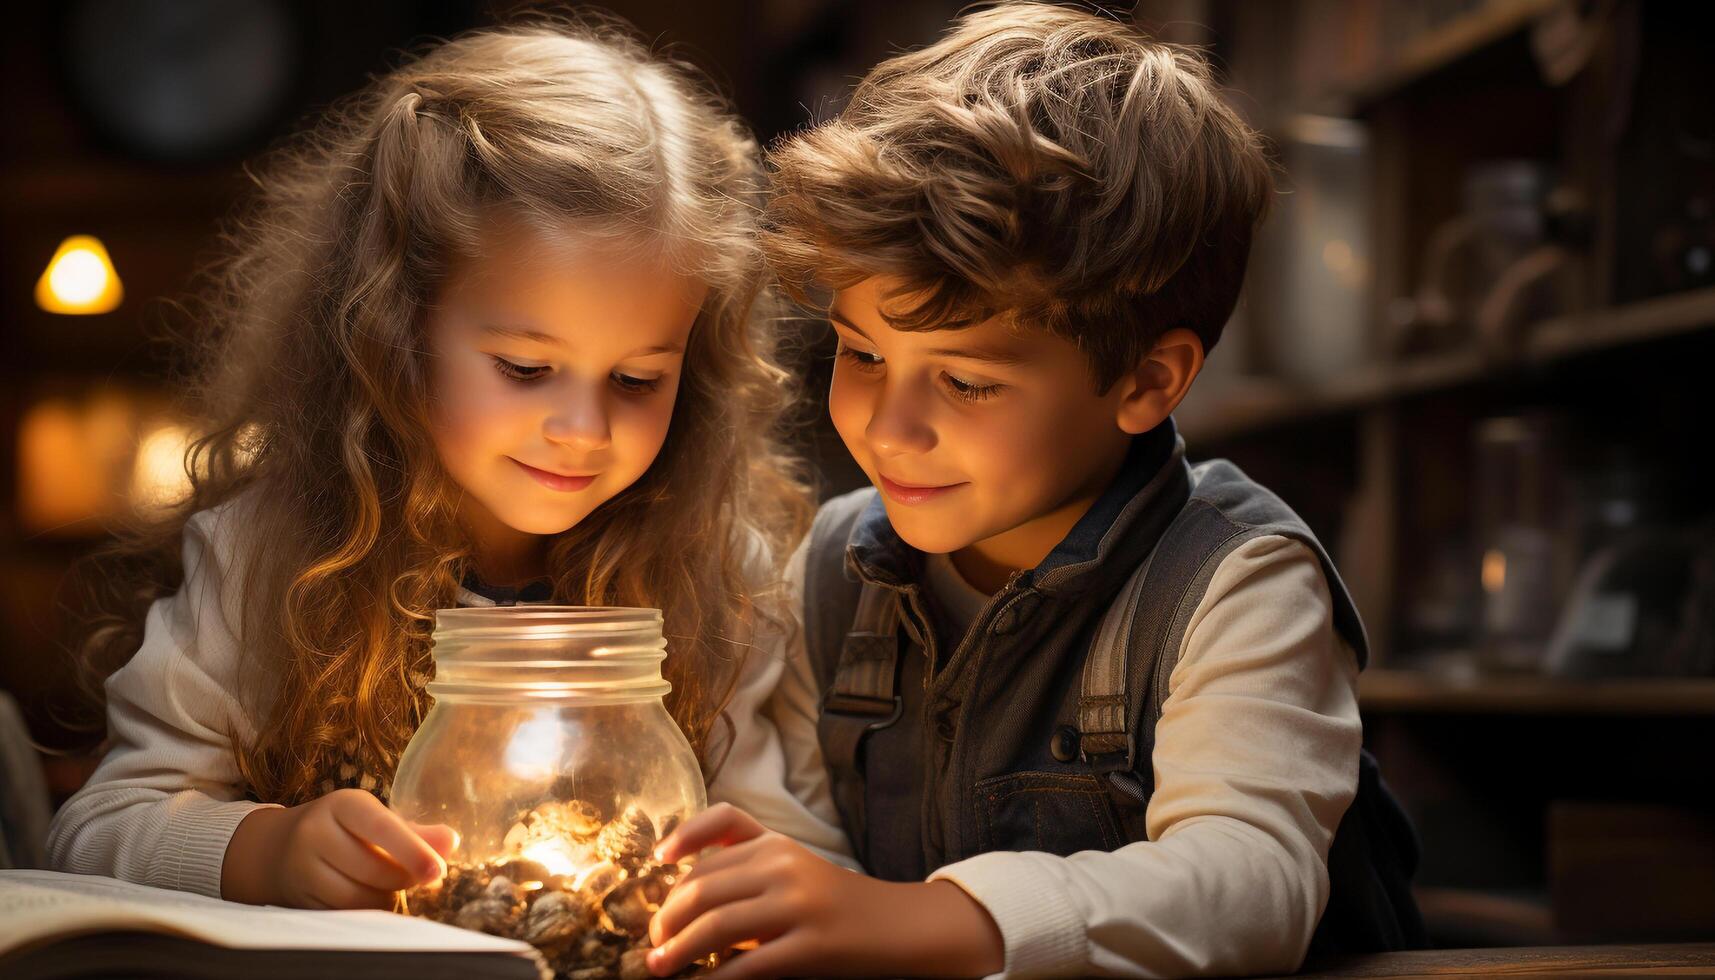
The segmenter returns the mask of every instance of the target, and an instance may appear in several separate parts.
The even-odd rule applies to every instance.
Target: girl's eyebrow
[[[563,344],[560,339],[549,334],[521,327],[495,324],[485,324],[482,329],[487,334],[555,346]]]
[[[485,334],[523,340],[553,346],[566,346],[560,338],[543,332],[520,327],[493,324],[482,327]],[[644,357],[663,354],[678,354],[684,351],[683,345],[675,343],[649,346],[631,352],[627,357]]]

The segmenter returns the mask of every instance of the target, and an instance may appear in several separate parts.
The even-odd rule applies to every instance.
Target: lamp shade
[[[73,235],[62,242],[37,282],[35,295],[38,306],[45,311],[58,314],[102,314],[116,309],[123,297],[123,287],[106,249],[99,239],[88,235]]]

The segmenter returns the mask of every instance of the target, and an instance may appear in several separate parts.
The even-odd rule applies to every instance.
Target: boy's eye
[[[1000,392],[1005,386],[1001,384],[980,384],[966,381],[944,372],[942,378],[954,396],[969,401],[978,401],[992,397]]]
[[[855,367],[861,370],[872,370],[880,367],[883,362],[879,355],[849,347],[842,342],[836,352],[836,356],[845,359]]]
[[[528,382],[536,380],[546,375],[551,369],[546,366],[531,366],[518,364],[496,355],[493,359],[500,373],[511,380],[519,382]]]
[[[661,379],[657,377],[648,379],[635,377],[619,372],[614,372],[611,377],[615,386],[628,393],[639,394],[654,392],[660,387]]]

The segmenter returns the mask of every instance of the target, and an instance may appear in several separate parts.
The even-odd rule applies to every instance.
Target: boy
[[[1320,543],[1283,503],[1227,463],[1188,467],[1170,416],[1196,378],[1237,299],[1252,233],[1270,194],[1269,168],[1255,135],[1222,103],[1201,59],[1101,16],[1020,3],[966,16],[936,45],[886,61],[865,78],[840,116],[781,147],[765,245],[789,286],[833,288],[830,318],[840,340],[829,409],[840,435],[875,487],[827,503],[791,572],[803,582],[805,630],[771,716],[788,748],[820,747],[830,780],[795,779],[806,801],[832,801],[869,878],[839,868],[729,806],[698,816],[662,846],[670,859],[720,844],[666,901],[654,924],[651,969],[665,975],[701,954],[749,940],[760,944],[725,967],[735,976],[792,973],[951,975],[1234,974],[1296,970],[1307,951],[1400,948],[1422,939],[1406,881],[1414,855],[1410,832],[1362,753],[1355,681],[1367,650],[1358,617]],[[822,697],[812,736],[805,704],[812,684]]]

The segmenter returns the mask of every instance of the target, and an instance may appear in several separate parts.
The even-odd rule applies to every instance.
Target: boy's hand
[[[656,856],[669,863],[718,845],[720,850],[701,859],[668,896],[651,923],[650,939],[658,948],[648,955],[648,968],[658,976],[670,975],[699,957],[754,943],[756,947],[724,963],[713,976],[728,978],[798,975],[980,976],[1000,971],[1004,961],[1002,937],[987,911],[953,882],[891,883],[864,876],[829,863],[788,838],[769,831],[743,811],[722,803],[688,821],[660,844]]]
[[[231,838],[222,869],[222,896],[228,900],[321,909],[392,908],[395,892],[440,879],[446,872],[445,858],[458,846],[457,832],[443,825],[424,826],[407,823],[368,792],[346,788],[291,809],[258,809],[243,819]]]

